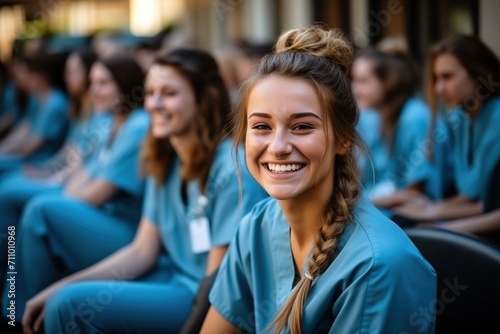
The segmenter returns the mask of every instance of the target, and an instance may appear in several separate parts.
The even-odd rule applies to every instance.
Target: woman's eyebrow
[[[317,115],[315,113],[309,112],[304,112],[302,113],[295,113],[290,115],[289,117],[290,119],[294,119],[306,117],[314,117],[320,120],[322,119]]]
[[[271,119],[271,115],[270,115],[266,113],[261,113],[255,112],[257,113],[253,113],[248,116],[248,118],[255,117],[260,117],[267,118]]]

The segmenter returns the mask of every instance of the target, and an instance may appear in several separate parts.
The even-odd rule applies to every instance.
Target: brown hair
[[[471,78],[476,79],[482,78],[489,82],[500,82],[500,61],[492,51],[478,38],[473,36],[459,35],[453,35],[439,42],[432,47],[427,62],[427,71],[426,86],[428,102],[435,112],[437,109],[437,97],[434,89],[435,77],[433,67],[436,58],[441,55],[448,54],[455,56],[466,70]],[[491,93],[488,98],[500,95],[500,87],[493,85],[487,88]]]
[[[382,122],[381,131],[382,137],[388,145],[391,150],[396,140],[395,135],[395,129],[405,103],[410,98],[415,94],[420,85],[420,83],[417,66],[410,56],[401,50],[387,49],[383,52],[374,48],[367,48],[359,52],[356,57],[358,59],[366,59],[371,62],[373,74],[382,82],[384,95],[382,101],[382,103],[387,110],[382,116]]]
[[[335,159],[333,192],[324,210],[322,226],[319,230],[308,266],[308,271],[311,276],[316,277],[324,273],[335,257],[338,243],[347,223],[352,217],[352,209],[359,196],[360,188],[354,148],[361,142],[355,129],[359,116],[357,106],[351,88],[349,77],[350,66],[353,58],[353,48],[338,30],[326,30],[318,26],[306,29],[294,29],[282,34],[276,44],[275,53],[264,57],[256,73],[243,84],[239,104],[233,114],[234,131],[233,135],[236,143],[244,142],[246,136],[247,120],[247,104],[250,93],[257,83],[271,74],[303,79],[309,82],[318,94],[323,110],[330,122],[336,140],[349,144],[345,155],[337,155]],[[302,333],[302,316],[304,303],[312,286],[312,281],[304,276],[297,284],[288,301],[271,324],[277,334],[289,324],[291,333]]]
[[[132,111],[138,108],[142,107],[144,98],[143,86],[144,74],[142,70],[132,57],[127,55],[116,55],[94,61],[106,67],[110,72],[120,91],[120,97],[116,104],[112,110],[116,115],[111,133],[106,144],[108,147],[112,144],[119,130]]]
[[[217,64],[212,56],[204,51],[192,49],[177,49],[165,55],[161,55],[156,58],[154,64],[173,67],[189,82],[194,93],[197,106],[197,116],[194,121],[197,134],[197,142],[191,146],[189,156],[191,160],[183,162],[181,174],[184,180],[198,179],[202,190],[204,190],[218,143],[228,134],[223,129],[229,113],[230,105],[228,91],[219,72]],[[170,169],[175,153],[167,138],[155,138],[150,131],[146,140],[142,155],[143,172],[154,176],[158,183],[163,182]]]
[[[85,86],[79,96],[69,96],[70,102],[70,111],[69,115],[72,120],[76,121],[87,117],[91,111],[90,103],[88,100],[88,89],[90,85],[89,73],[91,68],[93,64],[97,59],[94,53],[89,50],[80,50],[72,53],[69,57],[74,56],[78,57],[81,63],[84,67],[85,77]]]

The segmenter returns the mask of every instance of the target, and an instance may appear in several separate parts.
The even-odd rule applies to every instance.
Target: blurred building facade
[[[495,35],[500,29],[500,1],[494,0],[35,0],[0,0],[0,56],[3,61],[8,59],[14,38],[31,38],[41,31],[46,30],[59,34],[74,36],[88,35],[98,30],[114,29],[130,31],[134,35],[153,35],[166,27],[175,25],[179,31],[196,45],[210,49],[220,48],[235,40],[243,40],[259,43],[274,41],[281,31],[294,27],[304,27],[316,23],[321,23],[344,30],[358,47],[374,44],[389,36],[405,39],[412,54],[418,59],[423,60],[430,44],[452,33],[462,33],[478,35],[500,55],[500,39]]]

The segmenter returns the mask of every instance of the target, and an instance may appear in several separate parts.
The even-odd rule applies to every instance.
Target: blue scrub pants
[[[17,319],[21,319],[26,301],[40,291],[52,283],[71,273],[81,270],[101,260],[132,241],[135,234],[138,222],[133,223],[124,221],[104,213],[97,208],[80,200],[66,197],[62,194],[36,196],[30,201],[24,211],[16,233],[17,281],[18,288],[16,293]],[[7,305],[7,289],[3,291],[3,305]]]
[[[71,284],[57,292],[48,302],[45,309],[45,333],[49,334],[83,333],[87,334],[96,333],[115,333],[119,334],[134,333],[146,333],[150,334],[159,333],[178,333],[189,315],[194,298],[193,293],[181,285],[127,281],[92,281]]]
[[[61,191],[62,187],[61,185],[30,179],[20,173],[9,173],[4,177],[0,183],[0,269],[0,289],[4,290],[5,275],[7,263],[7,245],[8,229],[10,225],[16,228],[16,235],[14,236],[17,240],[17,228],[23,209],[31,198],[41,193],[46,194],[57,193]]]

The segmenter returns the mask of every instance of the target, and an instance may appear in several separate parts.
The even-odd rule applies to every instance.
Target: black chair
[[[500,249],[472,237],[444,230],[429,228],[411,228],[405,230],[410,238],[423,255],[436,271],[438,280],[438,294],[431,308],[435,305],[436,323],[436,333],[440,334],[457,333],[500,333]]]
[[[214,282],[218,271],[217,269],[215,272],[208,276],[207,276],[201,281],[200,286],[191,311],[189,316],[179,334],[198,334],[200,331],[207,313],[210,307],[210,303],[208,297],[209,293]]]

